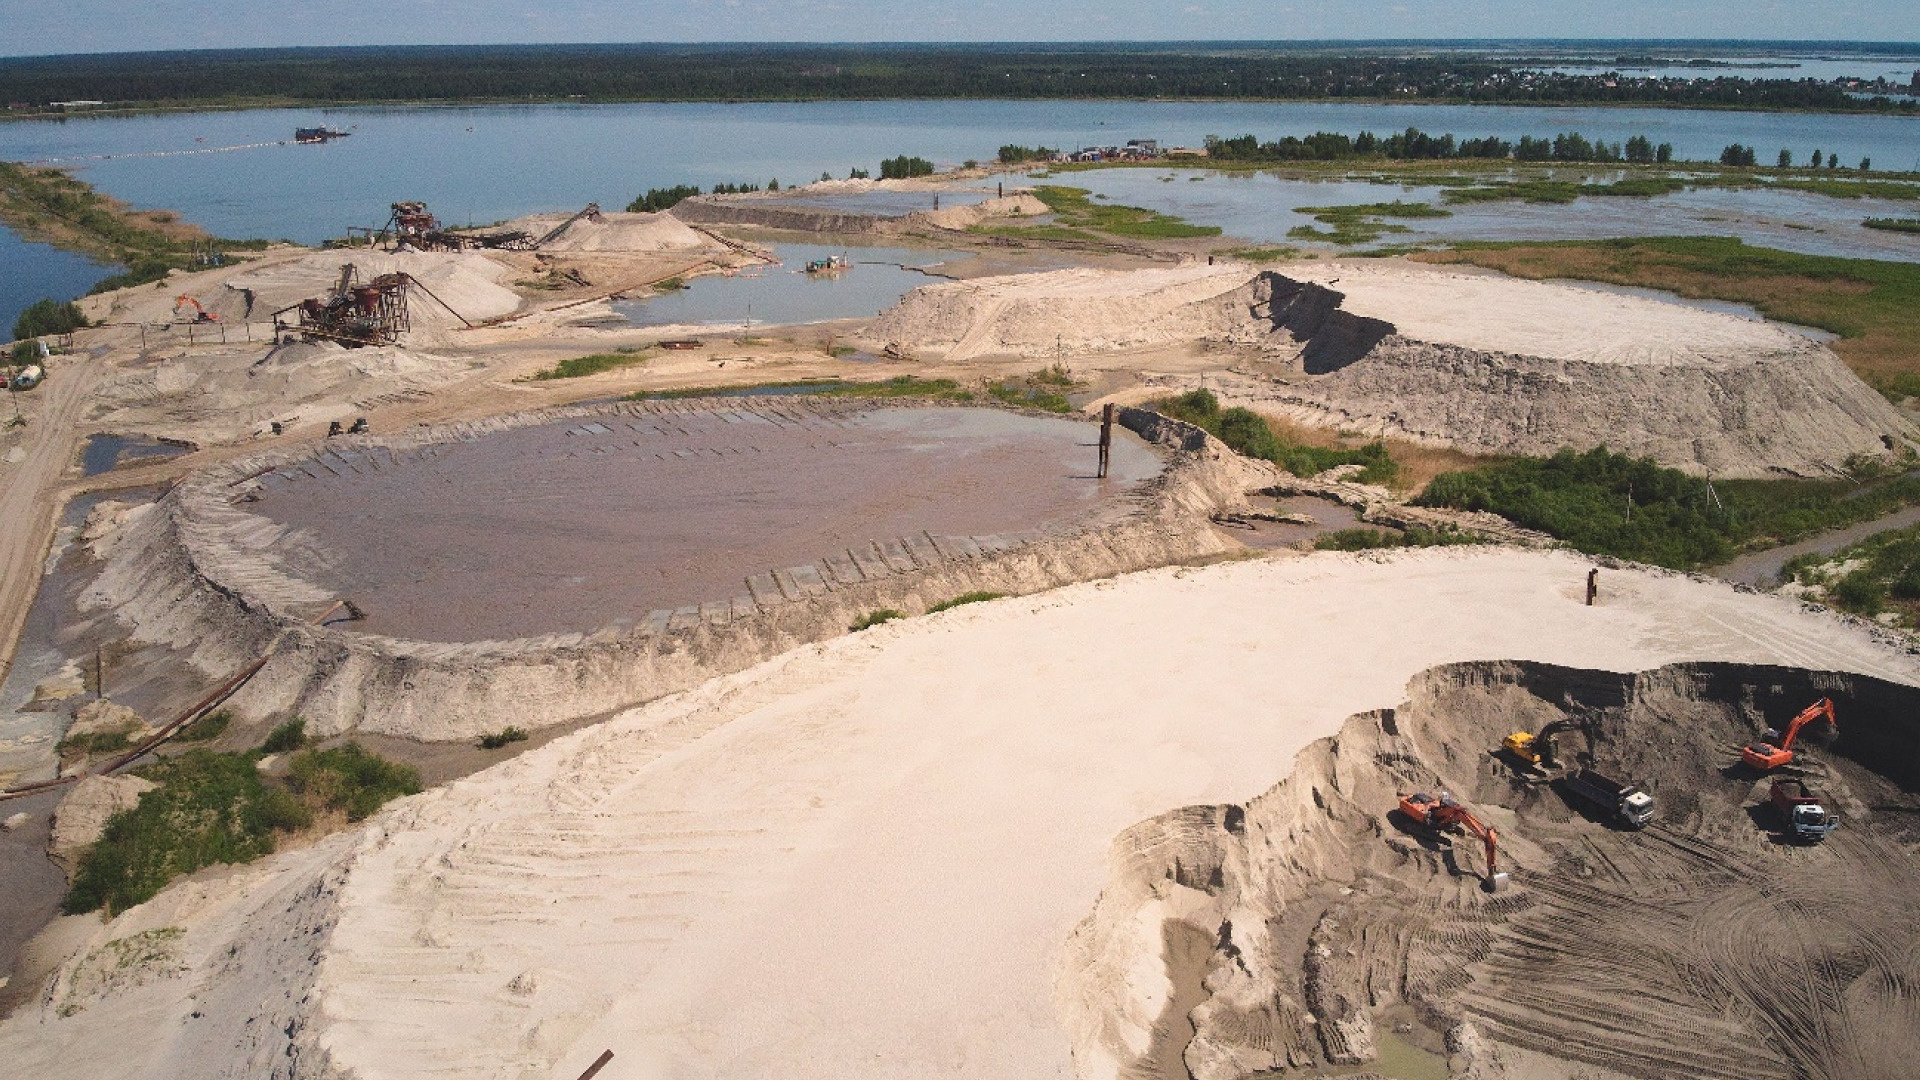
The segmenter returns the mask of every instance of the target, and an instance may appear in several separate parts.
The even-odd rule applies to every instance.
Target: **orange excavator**
[[[1794,758],[1793,747],[1797,737],[1803,727],[1817,719],[1823,718],[1837,730],[1837,721],[1831,698],[1822,698],[1795,717],[1786,728],[1784,736],[1770,730],[1762,741],[1742,747],[1740,752],[1742,762],[1761,772],[1767,772],[1790,763]],[[1776,738],[1780,740],[1777,745],[1769,741]]]
[[[1418,824],[1436,832],[1470,832],[1482,841],[1485,848],[1486,870],[1485,886],[1490,891],[1499,891],[1507,885],[1509,874],[1497,870],[1497,833],[1445,792],[1437,797],[1423,792],[1399,797],[1400,812]]]
[[[176,316],[181,314],[184,308],[190,307],[194,313],[192,321],[199,323],[219,322],[219,317],[215,314],[206,311],[199,301],[191,295],[183,294],[177,297],[172,311]]]

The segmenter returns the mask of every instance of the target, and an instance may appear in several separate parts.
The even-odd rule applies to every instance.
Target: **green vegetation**
[[[948,379],[927,379],[903,375],[879,382],[816,381],[774,382],[736,386],[716,386],[637,392],[626,396],[623,400],[656,400],[789,392],[818,396],[865,398],[927,397],[939,400],[958,401],[973,401],[973,394],[961,388],[956,381]]]
[[[1459,532],[1412,528],[1402,531],[1392,531],[1374,528],[1356,527],[1323,534],[1314,539],[1314,550],[1351,551],[1411,547],[1445,546],[1478,543],[1478,538]]]
[[[367,751],[354,741],[333,748],[307,751],[294,758],[289,768],[288,783],[305,804],[315,810],[344,812],[349,822],[361,821],[392,799],[418,793],[421,789],[419,776],[413,768],[387,760]]]
[[[1920,234],[1920,218],[1881,218],[1869,217],[1862,222],[1863,226],[1869,228],[1878,230]]]
[[[1696,237],[1513,243],[1461,243],[1450,250],[1416,254],[1418,261],[1474,264],[1533,279],[1572,278],[1663,289],[1688,297],[1727,300],[1750,304],[1770,318],[1823,329],[1840,336],[1833,349],[1865,381],[1891,398],[1920,397],[1920,264],[1806,255],[1748,246],[1733,238]]]
[[[1321,207],[1300,207],[1294,212],[1312,215],[1317,221],[1332,227],[1331,233],[1308,226],[1300,226],[1288,231],[1289,238],[1346,245],[1372,242],[1386,232],[1408,232],[1407,227],[1379,220],[1383,218],[1422,219],[1451,217],[1451,212],[1420,202],[1394,202]]]
[[[1216,236],[1223,231],[1217,226],[1194,226],[1179,218],[1140,208],[1120,205],[1096,205],[1086,189],[1043,184],[1033,192],[1053,213],[1055,227],[1064,229],[1091,230],[1112,235],[1142,238],[1168,239]],[[1022,235],[1038,235],[1023,230]]]
[[[1521,458],[1437,476],[1414,502],[1419,505],[1490,511],[1526,527],[1544,531],[1587,553],[1605,554],[1682,570],[1723,563],[1744,549],[1771,546],[1825,530],[1874,519],[1904,505],[1920,503],[1920,474],[1884,478],[1878,469],[1862,465],[1856,479],[1825,481],[1789,480],[1724,480],[1713,483],[1658,465],[1650,459],[1614,454],[1602,447],[1582,454],[1566,449],[1549,458]]]
[[[1210,390],[1200,389],[1148,404],[1161,414],[1199,426],[1217,437],[1242,456],[1269,460],[1295,476],[1310,477],[1345,464],[1364,466],[1353,478],[1360,483],[1385,484],[1393,479],[1398,469],[1383,443],[1376,441],[1354,448],[1311,446],[1284,439],[1265,418],[1250,410],[1238,407],[1221,409],[1217,398]]]
[[[218,863],[243,863],[274,851],[276,832],[305,827],[311,814],[285,790],[265,782],[249,756],[197,750],[139,769],[137,774],[162,785],[143,794],[135,807],[112,815],[100,840],[81,860],[63,909],[76,914],[105,907],[109,913],[146,901],[173,878]]]
[[[1571,163],[1665,163],[1673,157],[1670,143],[1655,147],[1645,136],[1637,135],[1623,143],[1590,142],[1577,132],[1565,132],[1548,139],[1524,135],[1515,143],[1496,136],[1457,139],[1452,134],[1434,135],[1409,126],[1406,130],[1381,137],[1365,130],[1354,136],[1324,131],[1303,138],[1292,136],[1261,144],[1252,134],[1226,139],[1210,136],[1206,141],[1210,161],[1271,163],[1317,161],[1321,162],[1376,158],[1411,161],[1479,159]]]
[[[215,739],[229,727],[233,718],[231,713],[226,710],[221,710],[202,716],[181,728],[173,736],[174,742],[206,742]]]
[[[529,377],[534,380],[542,381],[574,378],[588,376],[642,363],[650,358],[648,353],[623,349],[612,353],[598,353],[564,360],[552,368],[540,371]]]
[[[96,284],[91,291],[95,293],[163,279],[170,270],[224,265],[227,251],[264,249],[268,242],[215,239],[193,227],[180,224],[172,215],[161,211],[134,212],[63,171],[0,161],[0,219],[28,236],[125,265],[125,270]]]
[[[880,166],[881,179],[904,179],[931,175],[936,171],[933,163],[923,158],[901,155],[897,157],[883,160]]]
[[[277,726],[270,732],[260,748],[263,754],[274,754],[283,753],[298,749],[306,745],[307,741],[304,718],[295,717]]]
[[[1214,253],[1222,257],[1236,259],[1252,263],[1273,263],[1287,261],[1298,257],[1299,253],[1295,248],[1280,246],[1246,246],[1220,249]]]
[[[999,148],[998,161],[1006,165],[1017,165],[1032,161],[1047,161],[1060,151],[1042,146],[1030,147],[1015,145],[1004,145]]]
[[[627,212],[661,212],[669,209],[685,199],[701,194],[699,186],[687,185],[675,185],[670,187],[649,189],[644,195],[635,198],[627,207]]]
[[[1743,78],[1707,66],[1694,78],[1653,77],[1630,71],[1554,72],[1539,59],[1441,50],[1399,56],[1386,49],[1268,43],[1227,48],[1197,43],[1053,44],[631,44],[388,46],[346,49],[290,48],[16,57],[0,61],[0,100],[35,104],[91,98],[138,106],[446,102],[773,101],[919,99],[1083,99],[1313,100],[1590,105],[1620,104],[1909,113],[1916,108],[1889,83],[1869,83],[1860,97],[1839,80]],[[1615,63],[1613,53],[1599,53],[1601,64]]]
[[[1006,594],[998,592],[984,591],[970,591],[932,605],[927,610],[927,614],[932,614],[969,604],[989,601],[1003,598]]]
[[[1879,532],[1830,555],[1801,555],[1784,566],[1783,577],[1819,591],[1830,605],[1870,618],[1892,611],[1910,628],[1920,616],[1920,526]]]
[[[14,340],[20,341],[47,336],[63,335],[88,326],[88,321],[76,305],[70,302],[60,303],[47,297],[31,304],[17,317],[12,333]]]
[[[496,732],[482,734],[478,742],[480,748],[488,750],[500,749],[514,742],[525,741],[529,738],[528,733],[516,726],[510,725]]]
[[[903,612],[893,609],[878,609],[860,616],[849,627],[850,632],[858,632],[891,621],[905,617]]]
[[[1079,385],[1064,365],[1056,363],[1019,379],[1005,379],[987,382],[986,389],[989,395],[997,400],[1016,407],[1033,408],[1055,413],[1071,412],[1073,408],[1068,398],[1061,391]]]
[[[1489,181],[1469,187],[1452,187],[1443,194],[1443,201],[1450,203],[1479,203],[1501,201],[1522,201],[1541,204],[1568,204],[1583,196],[1608,197],[1649,197],[1674,193],[1696,185],[1696,181],[1664,175],[1632,176],[1609,183],[1574,182],[1542,179],[1528,179],[1512,181]]]
[[[656,292],[665,293],[683,290],[689,287],[683,278],[679,276],[671,276],[654,283],[652,287]]]
[[[126,750],[134,745],[132,728],[125,728],[119,730],[94,732],[67,736],[57,744],[56,750],[62,757],[95,755],[102,756]]]

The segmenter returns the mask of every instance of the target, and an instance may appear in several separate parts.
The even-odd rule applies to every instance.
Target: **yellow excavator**
[[[1564,732],[1581,729],[1586,725],[1582,719],[1570,717],[1549,722],[1536,734],[1518,730],[1504,738],[1500,749],[1519,762],[1530,767],[1543,770],[1558,768],[1560,764],[1554,753],[1554,737]]]

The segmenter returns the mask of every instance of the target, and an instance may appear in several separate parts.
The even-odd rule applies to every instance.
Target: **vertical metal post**
[[[1587,579],[1586,594],[1586,606],[1594,606],[1597,598],[1597,584],[1598,568],[1592,568],[1589,572]]]
[[[1115,415],[1115,405],[1109,401],[1103,408],[1099,446],[1098,478],[1104,479],[1108,476],[1112,438],[1112,428]]]

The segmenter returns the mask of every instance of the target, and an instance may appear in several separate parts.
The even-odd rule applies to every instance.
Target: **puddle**
[[[939,271],[940,264],[968,257],[959,252],[891,247],[832,247],[823,244],[767,244],[781,261],[780,265],[756,267],[732,276],[707,276],[691,279],[683,289],[653,297],[616,302],[613,309],[630,323],[645,326],[691,325],[746,329],[756,325],[785,325],[874,316],[895,304],[912,288],[947,279]],[[848,260],[846,269],[810,274],[804,271],[808,263],[838,256]]]
[[[143,460],[174,457],[189,452],[185,447],[143,437],[106,434],[96,434],[88,438],[82,457],[82,474],[91,477]]]
[[[1268,549],[1308,546],[1319,536],[1340,530],[1358,527],[1374,527],[1361,522],[1353,509],[1337,502],[1312,496],[1290,496],[1281,498],[1255,497],[1251,501],[1256,510],[1281,515],[1296,514],[1312,519],[1311,525],[1251,519],[1243,526],[1226,526],[1232,537],[1248,547]]]

